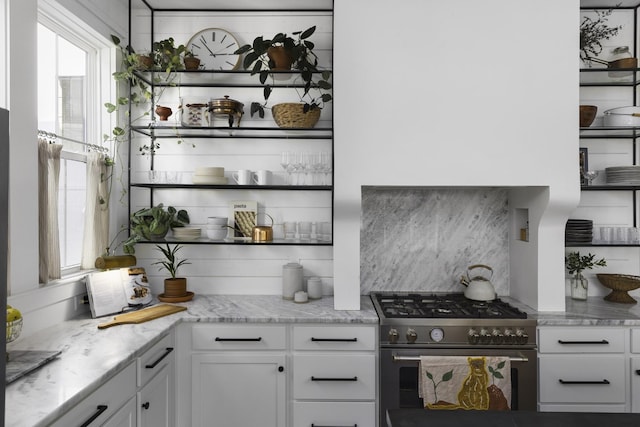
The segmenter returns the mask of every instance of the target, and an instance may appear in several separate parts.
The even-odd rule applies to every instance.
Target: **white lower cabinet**
[[[628,341],[629,337],[628,328],[598,327],[540,327],[539,332],[539,405],[540,411],[577,412],[627,412],[631,410],[628,398],[630,394]]]
[[[134,396],[103,425],[103,427],[137,427],[137,400],[136,396]]]
[[[640,413],[640,328],[631,329],[631,352],[630,367],[631,389],[631,411],[635,413]]]
[[[52,424],[53,427],[85,426],[88,427],[101,426],[121,409],[131,398],[135,398],[136,388],[136,362],[132,362],[100,387],[80,402]],[[115,425],[127,425],[125,424],[119,424],[114,420]]]
[[[376,426],[376,374],[377,370],[376,343],[376,326],[333,325],[317,326],[293,325],[293,365],[292,369],[293,427],[331,426]]]
[[[174,399],[172,383],[170,375],[170,367],[164,366],[161,371],[138,392],[138,418],[140,427],[173,427],[173,413],[172,408],[174,403]]]

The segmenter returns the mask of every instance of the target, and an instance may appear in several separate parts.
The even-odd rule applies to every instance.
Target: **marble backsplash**
[[[362,187],[362,210],[360,252],[361,294],[382,291],[464,292],[464,287],[458,280],[470,264],[485,264],[491,266],[494,270],[492,282],[499,295],[509,295],[509,226],[507,189],[498,188],[450,188]]]

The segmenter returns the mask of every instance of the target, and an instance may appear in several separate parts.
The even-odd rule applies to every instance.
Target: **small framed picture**
[[[581,186],[587,185],[587,181],[584,177],[584,172],[588,171],[588,149],[585,147],[581,147],[579,150],[579,161],[580,169],[579,167],[580,178],[580,182]]]

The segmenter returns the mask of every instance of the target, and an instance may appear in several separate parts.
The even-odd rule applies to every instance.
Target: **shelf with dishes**
[[[267,245],[284,246],[331,246],[333,245],[332,241],[322,241],[315,239],[304,240],[300,239],[283,239],[275,238],[271,241],[256,241],[249,239],[235,239],[227,238],[218,240],[210,239],[206,237],[202,237],[194,239],[186,239],[166,238],[161,240],[145,241],[141,241],[136,244],[162,244],[166,243],[173,244],[208,245],[216,244],[217,245],[242,245],[246,246],[257,245],[263,246]]]
[[[276,127],[252,127],[206,126],[190,127],[181,125],[177,124],[162,124],[139,126],[132,126],[133,131],[142,135],[153,138],[176,138],[180,139],[193,138],[219,138],[250,139],[329,139],[333,138],[333,128],[320,126],[311,128],[304,128],[288,129]]]
[[[640,68],[620,68],[613,70],[610,68],[581,68],[579,84],[583,87],[594,86],[636,86],[640,84]]]
[[[191,189],[214,190],[266,190],[303,191],[330,191],[334,188],[330,185],[248,185],[226,184],[227,185],[215,184],[180,184],[152,183],[133,183],[129,186],[138,188],[161,189]]]

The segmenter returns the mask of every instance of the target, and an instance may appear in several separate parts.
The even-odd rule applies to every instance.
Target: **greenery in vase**
[[[582,60],[587,61],[590,57],[596,56],[602,52],[603,47],[601,42],[617,35],[622,26],[610,27],[607,25],[608,19],[612,12],[611,8],[606,10],[593,10],[596,15],[595,19],[588,16],[583,17],[580,27],[580,56]]]
[[[160,265],[159,270],[165,269],[170,275],[175,280],[178,270],[182,265],[191,264],[184,259],[178,261],[176,254],[182,247],[176,244],[172,249],[167,242],[166,248],[156,244],[156,248],[164,255],[165,259],[153,263],[153,265]]]
[[[300,101],[304,103],[303,109],[305,113],[314,109],[322,109],[325,103],[332,101],[332,96],[329,92],[332,88],[330,81],[332,74],[330,70],[319,71],[318,66],[318,58],[314,51],[315,44],[308,39],[314,34],[317,27],[313,26],[304,31],[297,31],[292,33],[295,38],[283,33],[279,33],[267,40],[262,36],[256,37],[252,43],[241,47],[233,53],[244,54],[243,67],[251,70],[251,75],[258,74],[263,88],[264,103],[252,102],[250,110],[251,117],[256,113],[262,118],[264,117],[264,109],[271,94],[274,77],[272,71],[275,65],[274,61],[270,59],[267,53],[270,47],[283,47],[288,53],[291,60],[291,69],[299,74],[298,78],[304,82],[303,92],[298,92]],[[271,84],[267,83],[267,78],[271,78]]]
[[[580,252],[576,251],[577,252],[572,252],[565,256],[565,266],[568,271],[571,275],[575,274],[580,275],[583,270],[588,269],[592,269],[595,267],[602,267],[607,265],[606,260],[602,258],[598,260],[595,260],[595,255],[590,253],[581,257]]]

